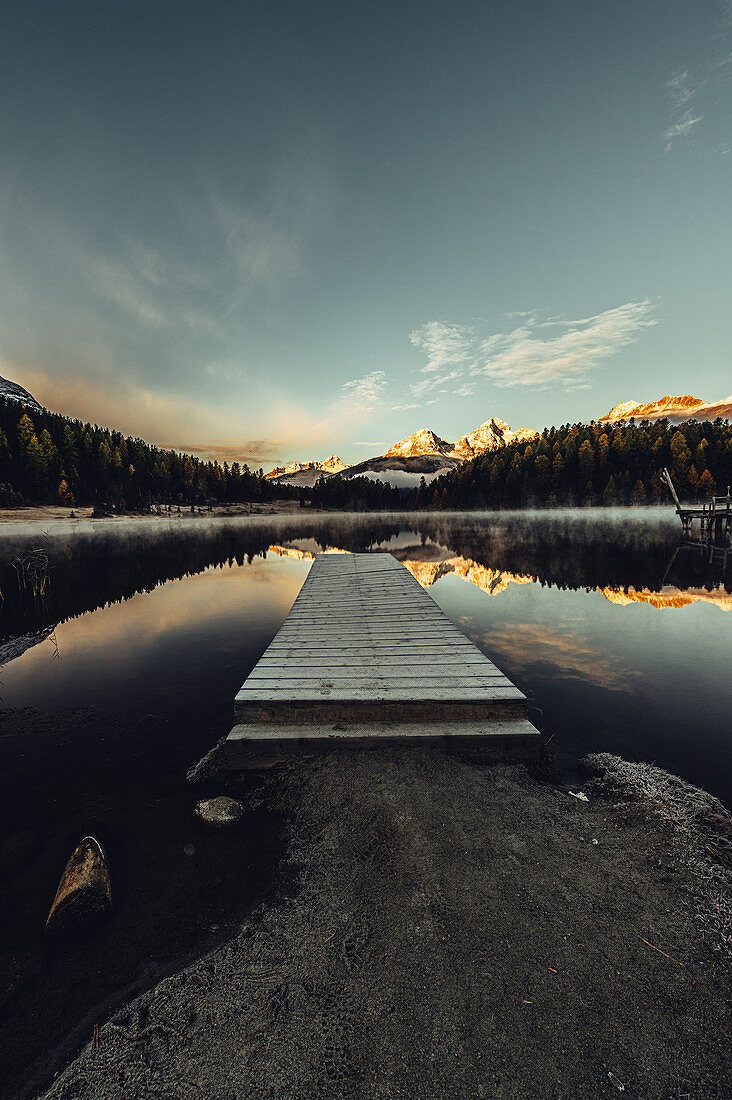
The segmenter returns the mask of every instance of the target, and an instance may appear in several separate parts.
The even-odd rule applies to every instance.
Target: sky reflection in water
[[[530,697],[531,717],[551,743],[564,773],[570,776],[577,757],[588,751],[606,751],[658,763],[729,800],[732,751],[727,725],[732,699],[729,670],[732,598],[720,588],[709,593],[698,583],[632,593],[611,585],[573,589],[541,584],[529,574],[492,566],[489,552],[482,563],[455,550],[443,524],[438,540],[395,525],[392,535],[374,544],[402,559],[451,618]],[[6,707],[34,706],[45,711],[94,705],[142,711],[160,706],[160,695],[182,688],[227,704],[281,624],[306,575],[318,542],[312,537],[284,538],[250,563],[219,565],[61,623],[52,636],[3,668],[1,694]],[[455,535],[456,547],[465,546],[465,538]]]

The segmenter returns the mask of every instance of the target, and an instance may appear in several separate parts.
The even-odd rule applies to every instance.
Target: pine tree
[[[34,433],[27,444],[26,449],[25,464],[29,487],[33,499],[44,499],[48,491],[48,482],[46,462],[43,450]]]
[[[716,482],[707,468],[699,478],[698,487],[700,495],[706,499],[710,499],[716,494]]]
[[[57,495],[60,503],[71,506],[75,504],[74,496],[70,491],[66,481],[63,477],[59,485]]]
[[[646,498],[646,491],[642,480],[639,477],[636,481],[631,492],[631,503],[636,505],[644,503]]]
[[[616,483],[614,477],[611,475],[605,487],[603,494],[603,503],[607,505],[612,505],[617,503],[617,492]]]

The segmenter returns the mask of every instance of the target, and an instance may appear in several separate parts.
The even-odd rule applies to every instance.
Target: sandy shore
[[[728,972],[720,949],[718,913],[710,922],[707,887],[698,872],[719,830],[730,835],[730,816],[700,791],[688,814],[639,782],[635,794],[610,785],[584,802],[518,768],[483,768],[441,753],[414,750],[331,755],[294,765],[267,781],[266,798],[272,811],[285,815],[289,840],[276,894],[249,917],[229,942],[138,998],[100,1029],[98,1050],[90,1042],[50,1089],[48,1098],[176,1097],[321,1098],[600,1098],[622,1093],[639,1098],[722,1097],[732,1091],[732,1074],[725,1051]],[[231,844],[232,833],[220,833],[219,844]]]
[[[277,501],[248,505],[236,505],[198,509],[192,514],[189,508],[181,508],[181,512],[155,511],[150,513],[114,515],[101,518],[92,518],[92,507],[85,507],[72,509],[49,505],[14,509],[0,508],[0,537],[4,534],[10,537],[40,537],[46,534],[62,536],[81,532],[138,529],[142,526],[174,525],[181,527],[213,520],[221,521],[245,517],[260,517],[302,514],[298,502]]]
[[[97,520],[98,523],[113,523],[122,520],[135,520],[145,522],[159,518],[176,517],[186,518],[221,516],[264,515],[300,512],[299,502],[283,501],[253,503],[215,506],[211,511],[206,507],[197,507],[195,513],[191,513],[190,507],[181,506],[180,513],[163,511],[159,515],[155,510],[146,514],[136,514],[114,515]],[[0,524],[53,523],[60,520],[66,521],[70,519],[83,520],[92,518],[93,507],[89,506],[70,508],[66,506],[46,505],[39,505],[19,508],[0,508]]]

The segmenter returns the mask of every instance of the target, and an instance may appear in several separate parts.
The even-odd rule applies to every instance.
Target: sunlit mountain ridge
[[[666,395],[655,401],[646,403],[629,400],[614,406],[610,411],[600,418],[600,422],[616,423],[632,419],[639,420],[655,420],[666,418],[675,422],[682,422],[690,419],[713,420],[718,417],[727,418],[732,416],[732,396],[713,402],[706,402],[702,399],[691,395],[678,396]]]

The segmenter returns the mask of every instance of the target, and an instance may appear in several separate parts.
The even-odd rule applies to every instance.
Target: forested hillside
[[[151,502],[194,504],[213,499],[223,502],[261,501],[279,497],[297,498],[299,493],[289,487],[273,485],[265,479],[261,470],[253,472],[245,465],[203,461],[192,455],[158,448],[136,438],[46,411],[29,413],[19,402],[0,399],[0,505],[6,506],[28,502],[74,504],[107,503],[118,509],[147,509]]]
[[[545,430],[538,439],[511,443],[483,455],[410,493],[367,478],[322,477],[309,491],[278,484],[238,463],[205,462],[192,455],[161,449],[121,433],[45,411],[29,414],[20,403],[0,399],[0,505],[39,502],[73,504],[108,503],[119,509],[145,509],[153,502],[192,504],[210,500],[237,502],[306,496],[314,507],[337,510],[506,508],[666,503],[671,499],[660,475],[665,466],[670,470],[681,498],[689,502],[724,493],[732,480],[732,426],[729,421],[689,422],[676,426],[664,421],[617,424],[573,424]]]
[[[670,494],[660,478],[664,467],[669,468],[681,499],[696,502],[724,492],[732,481],[732,424],[720,419],[710,422],[690,421],[679,426],[664,421],[610,425],[599,423],[567,425],[545,430],[537,440],[515,443],[483,455],[428,485],[421,485],[412,503],[417,507],[480,508],[648,504],[670,502]]]

